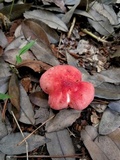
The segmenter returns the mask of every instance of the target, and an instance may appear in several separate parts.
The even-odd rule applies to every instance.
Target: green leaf
[[[7,94],[0,93],[0,100],[4,100],[9,98],[11,97]]]
[[[19,54],[16,56],[16,60],[17,64],[21,63],[22,61],[21,55],[25,53],[35,44],[36,40],[33,40],[29,42],[29,43],[19,50]]]
[[[16,59],[17,64],[21,63],[22,62],[22,58],[18,55],[17,54]]]
[[[19,56],[23,54],[29,50],[35,43],[37,41],[34,40],[33,42],[33,40],[30,42],[29,43],[19,50]]]

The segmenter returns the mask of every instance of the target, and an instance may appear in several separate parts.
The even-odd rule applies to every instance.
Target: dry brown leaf
[[[97,133],[95,128],[91,126],[86,126],[85,130],[82,130],[81,133],[81,137],[85,146],[87,149],[92,159],[93,160],[108,160],[108,159],[104,153],[102,151],[96,144],[95,142],[94,144],[93,138],[94,140],[97,136]]]
[[[33,60],[27,60],[22,62],[16,66],[17,68],[24,67],[25,67],[25,66],[30,68],[36,72],[39,72],[40,74],[41,70],[49,70],[47,69],[51,68],[51,66],[41,61]]]
[[[86,128],[85,129],[81,131],[81,137],[92,158],[94,160],[118,160],[120,156],[120,152],[119,149],[112,139],[111,139],[107,136],[102,136],[98,135],[97,130],[98,129],[92,126],[86,126]]]
[[[100,136],[96,138],[94,142],[95,142],[95,143],[103,152],[108,158],[110,160],[118,160],[120,156],[120,150],[119,149],[113,141],[107,136]]]
[[[9,87],[8,91],[10,96],[10,100],[13,106],[13,108],[12,108],[15,115],[18,120],[20,116],[20,92],[18,78],[16,74],[14,73],[13,73],[10,79],[9,83]]]
[[[120,128],[117,129],[113,132],[112,132],[108,135],[117,146],[119,149],[120,151]]]
[[[50,47],[50,45],[47,35],[44,30],[45,29],[41,29],[43,28],[37,23],[36,22],[29,19],[25,20],[22,24],[22,28],[21,28],[25,37],[27,38],[31,37],[31,39],[39,41],[43,41],[42,42]]]

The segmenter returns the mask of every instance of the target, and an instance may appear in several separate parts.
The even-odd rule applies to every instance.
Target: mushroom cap
[[[72,66],[68,65],[60,65],[53,67],[48,70],[41,76],[40,81],[40,85],[42,89],[45,93],[49,94],[49,98],[48,102],[51,108],[58,110],[69,107],[73,108],[77,110],[81,110],[85,108],[90,104],[94,97],[94,88],[92,84],[88,82],[83,82],[82,79],[82,75],[80,71],[76,68]]]

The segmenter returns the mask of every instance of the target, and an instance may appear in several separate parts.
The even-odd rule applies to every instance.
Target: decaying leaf
[[[100,148],[107,157],[109,160],[118,160],[118,157],[120,157],[120,150],[119,149],[111,139],[107,136],[100,136],[96,138],[95,141],[96,145]]]
[[[93,138],[94,140],[97,136],[97,133],[95,128],[91,126],[86,126],[85,130],[82,130],[81,133],[81,137],[85,146],[87,149],[92,159],[93,160],[108,160],[107,156],[103,153],[103,152],[96,144],[95,142],[94,144]]]
[[[5,61],[15,65],[16,63],[16,57],[19,53],[19,50],[21,49],[17,48],[15,49],[11,49],[3,53],[5,54],[3,56]],[[31,52],[30,51],[26,51],[25,53],[21,55],[21,57],[22,61],[29,60],[35,60],[35,58]]]
[[[40,25],[47,35],[48,38],[50,43],[57,43],[59,40],[59,36],[57,32],[52,28],[51,28],[46,24],[43,22],[39,20],[32,19],[32,21],[33,21]]]
[[[26,41],[23,35],[18,37],[10,43],[5,49],[5,52],[11,49],[15,49],[20,47],[23,43],[26,43]]]
[[[71,140],[70,135],[68,131],[68,130],[65,129],[60,131],[50,133],[46,133],[46,137],[50,139],[50,142],[47,143],[47,148],[50,155],[59,156],[69,155],[73,155],[75,154],[75,150]],[[62,160],[75,160],[75,158],[62,158]],[[59,160],[59,158],[55,158],[52,160]]]
[[[31,93],[29,96],[32,103],[40,107],[44,108],[48,108],[48,96],[42,91],[36,91],[38,92]]]
[[[1,45],[4,49],[8,44],[8,42],[6,37],[3,31],[1,29],[0,32],[0,47]]]
[[[89,7],[90,7],[90,9],[88,13],[96,20],[94,22],[92,19],[88,19],[90,24],[92,25],[92,27],[96,29],[96,31],[103,35],[107,36],[111,34],[113,34],[114,30],[113,24],[115,27],[115,25],[119,25],[118,24],[117,16],[113,9],[110,5],[103,4],[96,1],[95,1],[91,3]]]
[[[120,113],[120,100],[118,101],[113,101],[108,104],[108,107],[112,110],[117,112]]]
[[[2,119],[2,114],[0,110],[0,139],[7,135],[8,133],[7,128],[5,124]],[[1,108],[1,104],[0,106]]]
[[[118,128],[119,128],[120,124],[120,116],[118,112],[113,111],[108,108],[108,109],[105,110],[101,119],[99,126],[99,134],[104,135],[106,135],[114,131]]]
[[[48,132],[52,132],[61,130],[70,126],[73,124],[73,121],[74,123],[76,119],[80,117],[80,115],[81,111],[79,111],[72,109],[63,109],[65,110],[60,110],[58,114],[56,114],[56,116],[50,121],[46,124],[46,131]]]
[[[112,132],[108,135],[117,146],[119,149],[120,151],[120,128],[116,129],[116,130]]]
[[[25,66],[30,68],[36,72],[39,72],[40,74],[41,70],[48,70],[51,66],[39,60],[40,61],[34,60],[27,60],[25,61],[24,61],[16,66],[18,68],[25,67]]]
[[[86,128],[85,129],[81,131],[81,137],[83,141],[84,144],[88,150],[88,151],[91,156],[93,160],[118,160],[118,157],[120,157],[120,153],[119,149],[112,139],[110,137],[106,136],[98,136],[98,134],[95,127],[90,126],[86,126]]]
[[[44,4],[45,3],[55,3],[57,6],[61,8],[61,10],[65,12],[66,10],[65,4],[64,0],[42,0]]]
[[[95,95],[96,97],[110,100],[119,100],[120,98],[120,85],[116,85],[109,83],[105,83],[105,82],[101,84],[95,88]]]
[[[22,23],[22,28],[21,28],[25,37],[28,38],[30,37],[32,40],[42,41],[43,43],[49,46],[50,46],[50,43],[47,36],[45,32],[39,24],[31,20],[28,19],[26,20]]]
[[[60,30],[66,32],[68,31],[68,29],[64,22],[60,19],[54,14],[48,11],[40,10],[35,10],[31,11],[27,11],[24,13],[24,17],[27,19],[30,18],[40,20],[45,23],[52,28]]]
[[[53,55],[51,48],[44,44],[45,43],[40,42],[36,42],[35,44],[31,49],[35,57],[39,60],[48,64],[52,66],[60,64],[59,63],[59,62],[57,58]]]
[[[41,108],[43,107],[40,108],[35,110],[35,116],[34,114],[35,122],[36,126],[37,125],[41,123],[43,123],[49,118],[50,112],[49,114],[49,109],[47,108]]]
[[[4,62],[6,61],[3,60],[3,57],[0,57],[0,79],[5,77],[9,77],[11,75],[10,70],[10,68],[8,64]]]
[[[21,134],[22,133],[11,133],[0,140],[0,151],[1,151],[6,154],[11,155],[26,153],[26,145],[24,142],[23,144],[18,146],[17,144],[23,140],[23,138]],[[47,142],[49,140],[47,139],[43,136],[36,135],[32,135],[27,139],[28,145],[28,150],[29,152],[32,151],[40,146],[41,146]],[[29,135],[29,133],[25,133],[27,132],[23,133],[25,136],[25,137]]]
[[[4,78],[0,77],[0,93],[4,93],[3,94],[7,92],[8,88],[8,82],[10,78],[10,76],[5,76],[7,77],[2,77]]]
[[[20,104],[21,108],[20,113],[20,117],[19,121],[27,124],[34,124],[35,123],[34,114],[33,108],[28,96],[25,90],[22,86],[21,84],[20,87]]]
[[[10,79],[9,83],[9,87],[8,91],[11,98],[10,97],[11,104],[12,102],[13,108],[12,109],[17,119],[19,119],[20,115],[20,94],[19,83],[17,75],[14,73],[13,73]]]
[[[76,8],[80,3],[81,0],[76,0],[75,3],[75,4],[62,18],[63,22],[66,24],[68,24],[70,20],[73,15]]]

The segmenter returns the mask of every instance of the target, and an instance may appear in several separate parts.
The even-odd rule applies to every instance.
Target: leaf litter
[[[33,157],[36,152],[41,155],[43,154],[42,150],[43,148],[45,153],[58,160],[61,155],[61,159],[75,159],[77,153],[77,157],[88,160],[91,158],[94,160],[117,160],[120,155],[120,140],[119,119],[120,81],[119,68],[117,64],[119,64],[119,47],[117,52],[113,52],[115,47],[119,46],[119,14],[115,8],[117,5],[115,1],[110,2],[106,1],[96,1],[89,3],[83,3],[81,0],[71,1],[48,0],[40,2],[40,7],[35,4],[33,5],[34,9],[29,10],[32,4],[16,5],[15,4],[10,18],[12,22],[23,14],[24,20],[22,19],[21,24],[14,29],[15,34],[11,33],[13,39],[11,43],[8,42],[9,35],[1,30],[0,34],[3,40],[0,39],[0,43],[3,50],[3,54],[0,58],[1,69],[0,70],[0,94],[9,95],[7,105],[4,99],[1,100],[1,108],[2,106],[1,118],[5,107],[10,112],[6,114],[10,121],[8,124],[1,121],[0,123],[2,134],[0,141],[0,151],[8,156],[12,154],[17,156],[21,154],[26,153],[25,148],[25,142],[18,146],[16,145],[24,139],[19,131],[18,133],[18,128],[13,119],[11,121],[11,109],[14,110],[14,113],[26,137],[33,132],[39,124],[39,131],[27,138],[28,144],[28,150]],[[60,64],[67,64],[72,65],[79,69],[83,74],[83,80],[88,81],[93,83],[95,87],[95,98],[88,108],[82,111],[76,111],[72,109],[67,109],[59,111],[51,110],[48,104],[48,96],[43,94],[39,85],[38,84],[40,76],[51,67]],[[21,48],[32,40],[36,40],[35,44],[25,54],[21,55],[22,62],[20,64],[16,64],[16,56]],[[96,36],[101,40],[102,36],[106,36],[106,44],[96,41],[95,36]],[[10,9],[10,6],[0,11],[7,17],[9,18],[7,9]],[[83,32],[83,28],[88,29],[91,34],[87,35],[87,32]],[[2,25],[6,28],[5,18],[3,18]],[[14,131],[13,133],[6,130],[8,126]],[[54,116],[50,121],[49,119],[53,114]]]

